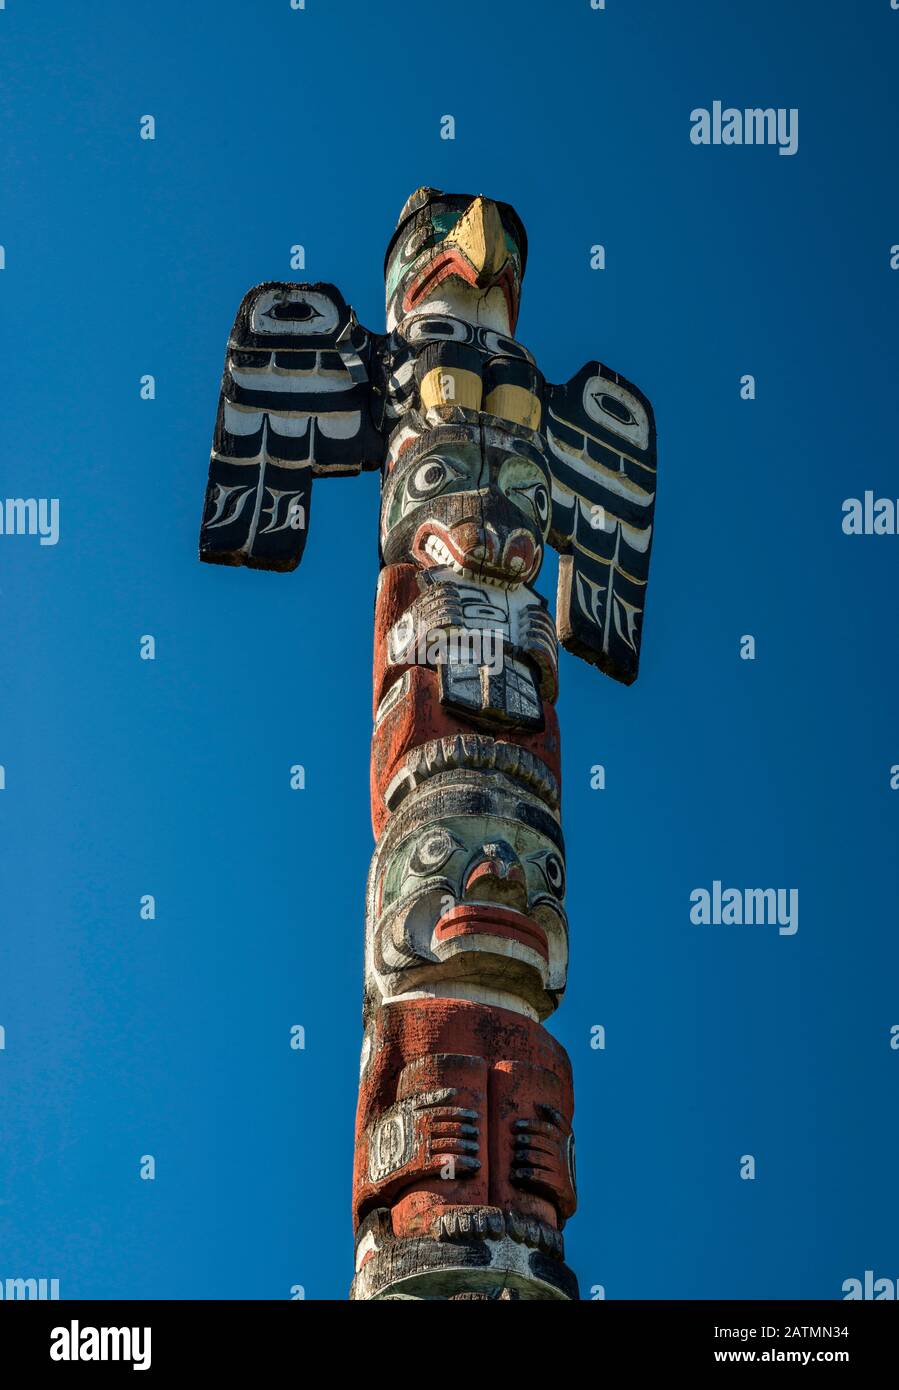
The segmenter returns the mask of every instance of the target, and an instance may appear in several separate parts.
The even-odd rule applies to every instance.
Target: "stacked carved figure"
[[[386,256],[387,333],[364,331],[334,286],[269,283],[250,291],[240,307],[228,347],[201,534],[201,559],[288,571],[298,565],[307,537],[313,477],[381,469],[380,571],[375,610],[371,807],[376,844],[366,897],[363,1041],[354,1164],[355,1299],[576,1299],[577,1281],[564,1260],[562,1229],[576,1207],[571,1066],[564,1050],[543,1025],[565,991],[568,951],[557,694],[558,642],[626,684],[637,674],[655,495],[655,429],[649,402],[630,382],[594,361],[562,387],[545,382],[531,354],[514,337],[527,250],[522,223],[506,204],[422,188],[405,205]],[[561,552],[556,618],[534,587],[548,542]]]

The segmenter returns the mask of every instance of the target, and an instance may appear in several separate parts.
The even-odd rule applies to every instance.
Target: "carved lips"
[[[475,902],[458,905],[442,916],[434,927],[434,939],[435,945],[468,936],[491,935],[517,941],[522,945],[538,952],[544,959],[549,960],[548,940],[544,930],[533,918],[517,910],[493,904]]]

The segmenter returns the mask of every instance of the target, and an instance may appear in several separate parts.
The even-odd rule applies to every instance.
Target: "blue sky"
[[[2,846],[0,1276],[59,1277],[63,1297],[210,1298],[345,1298],[351,1276],[350,1181],[360,1022],[364,879],[372,848],[368,809],[371,631],[377,559],[377,477],[318,483],[306,558],[292,577],[200,566],[196,542],[224,345],[239,300],[251,283],[291,277],[289,247],[305,246],[307,279],[334,281],[370,329],[383,328],[382,256],[400,206],[420,183],[511,201],[527,226],[530,255],[518,335],[555,382],[596,356],[640,384],[656,406],[660,455],[656,532],[640,680],[625,690],[568,656],[560,672],[571,954],[569,993],[550,1026],[574,1061],[580,1202],[566,1245],[585,1297],[600,1283],[609,1298],[838,1297],[846,1277],[899,1274],[897,1203],[897,874],[896,569],[899,537],[842,535],[842,500],[865,492],[898,497],[895,432],[898,213],[895,80],[899,17],[888,5],[663,3],[509,0],[404,6],[271,0],[76,6],[9,0],[0,17],[2,157],[2,495],[60,498],[60,542],[0,535],[5,680],[0,695],[0,842]],[[713,883],[799,889],[799,931],[691,925],[689,893]],[[691,145],[689,112],[713,104],[799,108],[799,151]],[[305,765],[306,791],[289,791],[289,766]],[[139,898],[156,895],[157,921],[140,921]],[[740,400],[742,374],[757,376],[757,400]],[[156,1181],[139,1180],[142,1154],[156,1156]],[[139,660],[141,635],[155,635],[156,661]],[[756,636],[756,661],[739,659],[741,635]],[[739,1179],[742,1154],[756,1156],[756,1181]],[[143,114],[155,115],[156,140],[138,139]],[[607,790],[590,790],[593,764],[606,766]],[[156,400],[139,399],[143,374],[156,376]],[[442,115],[455,116],[456,140],[439,139]],[[606,270],[590,270],[592,245],[606,247]],[[306,1028],[305,1051],[288,1047],[295,1023]],[[595,1023],[606,1027],[605,1051],[589,1047]],[[552,562],[539,587],[554,596]]]

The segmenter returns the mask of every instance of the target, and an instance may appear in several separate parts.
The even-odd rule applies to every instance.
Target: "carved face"
[[[372,864],[368,907],[369,963],[382,997],[427,987],[427,976],[518,996],[535,1015],[544,1016],[552,1007],[546,991],[561,992],[567,965],[567,921],[563,905],[565,886],[564,854],[556,821],[536,802],[498,776],[489,787],[479,773],[466,782],[458,773],[433,779],[421,793],[413,794],[392,822]]]
[[[538,449],[510,440],[508,447],[486,446],[450,428],[432,430],[402,457],[385,484],[381,520],[383,554],[386,564],[410,559],[424,568],[447,567],[461,577],[509,587],[531,582],[539,571],[550,520],[551,482]]]
[[[387,325],[391,331],[399,320],[412,313],[437,307],[504,332],[515,331],[526,255],[526,239],[522,225],[511,207],[479,196],[448,194],[424,187],[412,195],[402,211],[385,262]]]

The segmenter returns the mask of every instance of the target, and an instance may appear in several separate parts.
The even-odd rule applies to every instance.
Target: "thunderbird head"
[[[480,196],[444,193],[430,188],[420,188],[409,198],[402,211],[386,254],[385,267],[388,330],[392,330],[400,319],[419,310],[458,312],[470,321],[510,334],[515,329],[527,252],[526,234],[512,207]]]

